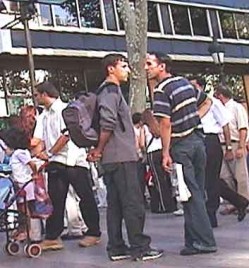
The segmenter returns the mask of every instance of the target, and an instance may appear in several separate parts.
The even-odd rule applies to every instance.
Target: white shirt
[[[244,128],[248,130],[248,118],[247,113],[243,105],[237,102],[232,99],[230,99],[226,104],[225,102],[225,106],[229,112],[227,112],[227,116],[229,119],[229,125],[231,137],[232,142],[233,141],[239,141],[239,130]],[[220,135],[220,138],[221,142],[224,142],[224,135]]]
[[[160,150],[162,149],[162,145],[161,138],[158,138],[154,137],[152,141],[153,142],[150,142],[152,138],[153,136],[149,129],[147,125],[144,125],[145,133],[145,140],[147,149],[147,153],[149,153],[155,151]],[[147,145],[150,143],[152,143],[149,146]]]
[[[44,109],[42,113],[39,117],[35,128],[34,137],[42,139],[44,141],[47,152],[50,150],[61,135],[61,131],[65,129],[66,127],[65,123],[62,116],[62,110],[67,107],[66,103],[62,102],[60,98],[57,98],[49,108],[50,109]],[[75,145],[70,139],[67,144],[56,154],[51,157],[48,161],[54,161],[70,166],[79,166],[89,168],[89,164],[86,159],[87,154],[85,148],[80,148]]]
[[[228,111],[225,107],[221,102],[221,101],[215,98],[212,98],[212,104],[209,111],[201,118],[201,122],[203,127],[203,130],[205,134],[219,134],[223,132],[222,127],[223,127],[229,123],[229,120],[227,116]]]
[[[21,184],[22,184],[28,181],[32,178],[32,171],[29,165],[28,164],[32,159],[31,160],[31,155],[29,151],[24,149],[16,149],[11,156],[10,160],[10,164],[12,172],[12,176],[13,180]]]

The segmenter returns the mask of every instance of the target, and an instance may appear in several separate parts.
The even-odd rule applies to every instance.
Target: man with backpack
[[[79,204],[82,216],[88,228],[85,237],[79,243],[80,246],[85,247],[92,246],[99,243],[101,234],[99,224],[99,214],[88,175],[89,164],[86,160],[86,150],[83,148],[79,148],[74,144],[65,131],[66,127],[62,115],[62,111],[67,105],[60,100],[59,93],[55,87],[50,82],[46,81],[36,86],[35,98],[38,104],[45,106],[42,115],[42,122],[37,126],[38,132],[36,136],[44,142],[45,150],[36,155],[40,158],[49,162],[47,169],[48,173],[48,192],[52,201],[53,207],[53,212],[46,222],[46,235],[45,239],[41,244],[42,250],[58,250],[63,248],[63,245],[59,238],[64,226],[64,214],[66,197],[68,192],[69,184],[71,184],[80,199]]]
[[[150,248],[151,238],[143,233],[145,217],[145,211],[142,194],[139,186],[139,182],[137,176],[137,161],[138,159],[135,144],[135,137],[129,108],[122,94],[120,86],[121,82],[127,82],[130,71],[128,64],[124,56],[119,54],[109,54],[103,58],[103,67],[105,72],[106,78],[101,87],[102,89],[97,96],[98,107],[100,116],[99,121],[100,129],[99,140],[97,146],[89,152],[88,157],[89,161],[95,161],[101,159],[102,165],[105,172],[104,178],[107,188],[107,201],[108,205],[107,212],[107,222],[108,242],[107,249],[110,260],[115,261],[132,257],[133,260],[149,260],[159,258],[164,252]],[[122,235],[122,220],[124,220],[126,226],[130,248],[126,245]]]

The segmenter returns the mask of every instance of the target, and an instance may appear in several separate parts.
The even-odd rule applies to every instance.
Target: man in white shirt
[[[45,106],[42,116],[42,128],[38,126],[38,132],[40,128],[41,133],[35,134],[43,140],[45,146],[45,150],[36,156],[49,161],[48,169],[48,191],[51,198],[54,210],[53,213],[46,223],[46,238],[41,245],[43,250],[63,249],[63,244],[58,238],[63,230],[64,224],[63,220],[64,218],[65,202],[70,183],[80,199],[80,210],[88,228],[86,235],[79,243],[79,245],[85,247],[94,245],[100,242],[99,214],[90,183],[88,170],[89,165],[86,159],[86,153],[85,149],[77,147],[69,138],[65,131],[66,127],[62,115],[62,111],[67,105],[60,100],[59,94],[55,87],[49,82],[44,82],[36,86],[36,91],[35,96],[37,103]]]
[[[216,215],[219,205],[219,196],[222,196],[223,198],[228,200],[238,208],[238,219],[239,221],[243,220],[246,214],[245,211],[248,204],[248,200],[238,194],[228,187],[222,179],[220,181],[220,174],[223,156],[223,153],[219,138],[219,134],[223,134],[225,144],[224,149],[224,157],[225,161],[232,161],[234,157],[232,149],[229,126],[229,120],[227,117],[228,112],[221,102],[217,98],[212,98],[213,103],[210,109],[201,119],[203,130],[205,134],[205,143],[207,156],[206,171],[206,183],[205,183],[207,194],[207,198],[206,205],[208,214],[212,227],[217,227],[218,225]],[[205,87],[205,79],[198,77],[191,77],[191,82],[197,90],[203,91]]]
[[[238,193],[248,199],[249,199],[249,192],[248,173],[246,159],[247,154],[246,149],[246,143],[248,131],[248,117],[245,108],[241,104],[237,102],[232,99],[232,93],[226,88],[222,86],[216,87],[215,95],[224,105],[229,112],[225,115],[230,118],[229,123],[232,150],[235,156],[233,161],[227,161],[224,158],[223,162],[220,177],[228,183],[231,188],[236,189]],[[224,135],[220,135],[221,142],[224,144]]]

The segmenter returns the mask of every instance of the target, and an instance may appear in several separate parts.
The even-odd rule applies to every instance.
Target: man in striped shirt
[[[179,76],[175,77],[170,73],[170,58],[164,54],[153,52],[147,56],[145,68],[147,72],[148,79],[157,81],[158,83],[154,90],[154,114],[159,118],[161,137],[163,145],[163,156],[162,165],[166,172],[171,172],[173,162],[182,164],[185,182],[190,190],[192,196],[188,201],[183,203],[184,207],[185,229],[185,246],[180,252],[181,255],[189,255],[216,252],[216,244],[206,210],[204,196],[205,173],[206,155],[202,132],[197,127],[200,123],[200,117],[206,113],[209,107],[205,94],[196,91],[187,79]]]

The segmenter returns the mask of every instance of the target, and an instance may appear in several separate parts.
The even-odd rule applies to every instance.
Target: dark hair
[[[50,97],[53,98],[58,98],[59,96],[59,92],[51,82],[47,81],[41,83],[37,85],[36,84],[36,89],[40,94],[45,93]]]
[[[189,77],[188,78],[189,81],[193,80],[197,80],[196,81],[198,84],[199,85],[203,87],[204,89],[206,85],[206,79],[205,78],[198,75],[194,75]]]
[[[108,68],[110,66],[111,66],[115,67],[119,61],[127,61],[126,57],[121,54],[116,53],[112,53],[107,55],[102,59],[102,67],[104,71],[106,77],[107,76],[109,75]]]
[[[3,139],[7,146],[14,150],[19,149],[29,149],[30,145],[30,141],[25,132],[21,129],[12,127],[4,132],[3,137]]]
[[[169,55],[165,54],[166,53],[151,51],[153,52],[149,52],[150,55],[154,55],[156,58],[159,64],[164,63],[165,65],[165,69],[167,72],[171,72],[172,59],[171,59]]]
[[[222,85],[219,85],[215,87],[215,94],[217,95],[221,94],[225,97],[231,99],[232,97],[233,96],[231,91],[226,87]]]
[[[141,120],[142,114],[138,112],[136,114],[135,112],[132,116],[132,120],[133,124],[138,124]]]

